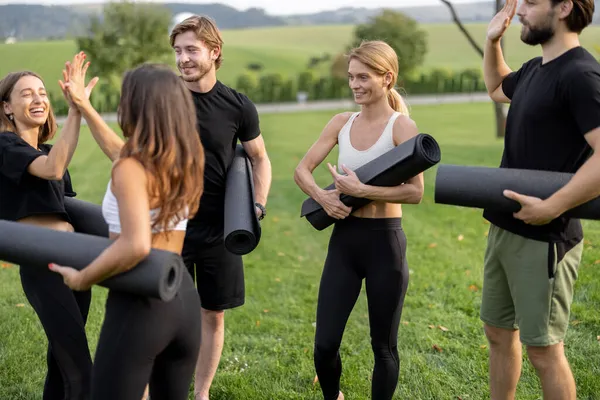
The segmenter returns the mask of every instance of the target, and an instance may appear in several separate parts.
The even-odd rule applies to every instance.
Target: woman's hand
[[[344,204],[340,199],[340,192],[336,189],[331,190],[326,190],[322,191],[318,197],[317,201],[323,208],[327,215],[333,218],[338,219],[343,219],[347,217],[351,213],[352,209]]]
[[[69,101],[77,107],[80,108],[88,102],[92,91],[99,79],[97,76],[91,79],[87,86],[85,84],[85,76],[90,63],[89,61],[85,63],[86,56],[84,52],[80,52],[74,56],[72,62],[66,62],[63,72],[64,82],[58,81],[64,93],[68,93],[67,101]]]
[[[344,165],[341,166],[346,175],[342,175],[338,173],[335,167],[328,163],[328,167],[333,177],[335,184],[336,189],[340,192],[354,197],[364,197],[364,184],[360,181],[355,173]]]
[[[49,269],[54,272],[58,273],[63,276],[64,282],[67,286],[73,290],[78,291],[85,291],[90,289],[91,285],[86,284],[83,279],[83,275],[82,272],[70,267],[62,266],[52,263],[49,265]]]

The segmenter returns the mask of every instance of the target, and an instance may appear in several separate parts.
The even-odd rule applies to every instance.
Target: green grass
[[[305,69],[310,57],[318,57],[327,53],[332,56],[344,50],[352,36],[353,26],[349,25],[326,26],[274,27],[223,31],[224,43],[224,62],[219,72],[219,78],[228,84],[235,85],[237,77],[244,72],[248,63],[257,62],[263,64],[265,73],[277,72],[287,76],[294,76]],[[69,60],[77,50],[74,41],[58,41],[54,42],[27,42],[10,45],[0,44],[0,77],[9,72],[22,69],[33,69],[42,75],[51,91],[59,93],[57,80],[62,78],[61,72],[65,61]],[[468,68],[481,68],[481,57],[477,54],[454,24],[423,24],[422,28],[428,33],[428,52],[424,64],[417,72],[426,71],[436,67],[457,70]],[[506,38],[506,57],[510,66],[516,68],[527,59],[539,55],[540,49],[522,44],[519,38],[520,24],[512,24]],[[587,27],[581,37],[582,44],[596,55],[594,45],[600,45],[600,26]],[[480,44],[484,43],[487,24],[466,24],[468,29]],[[324,72],[327,68],[324,64],[316,72]]]
[[[317,293],[330,230],[318,232],[297,215],[305,196],[292,181],[293,169],[332,115],[328,112],[261,115],[261,123],[273,167],[273,183],[268,205],[269,214],[263,225],[263,236],[260,246],[245,258],[247,305],[226,314],[225,345],[221,362],[212,390],[212,400],[251,399],[288,399],[317,400],[321,398],[318,384],[313,386],[314,371],[312,353]],[[425,196],[421,205],[405,205],[403,223],[408,239],[408,259],[411,276],[399,333],[401,372],[395,399],[488,399],[486,342],[478,316],[482,283],[482,264],[488,226],[478,210],[433,204],[433,186],[436,170],[427,170]],[[40,399],[45,369],[45,337],[36,316],[23,295],[16,267],[0,269],[0,399]],[[579,399],[597,399],[600,392],[600,343],[597,338],[600,333],[600,282],[596,260],[600,259],[600,227],[598,223],[585,221],[586,245],[576,289],[570,328],[566,339],[567,353],[577,382]],[[488,104],[413,106],[413,116],[421,131],[434,135],[442,146],[442,163],[498,166],[503,143],[493,137],[493,108]],[[363,291],[349,320],[341,348],[343,365],[342,388],[349,399],[369,399],[373,361],[370,347],[366,299]],[[108,179],[110,164],[98,149],[88,132],[84,131],[71,168],[75,186],[80,198],[100,203]],[[87,328],[91,347],[94,352],[102,319],[106,290],[96,287]],[[525,400],[541,399],[540,385],[526,358],[517,398]],[[315,173],[317,182],[323,186],[331,182],[326,166],[320,166]],[[439,329],[440,325],[448,328],[447,333]]]

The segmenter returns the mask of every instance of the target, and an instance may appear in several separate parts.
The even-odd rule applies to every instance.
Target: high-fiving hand
[[[498,41],[503,35],[510,24],[515,15],[517,6],[518,0],[506,0],[506,1],[503,7],[494,17],[491,21],[488,26],[487,34],[487,38],[492,41]]]
[[[64,82],[59,80],[59,84],[65,96],[72,106],[80,107],[89,100],[92,91],[99,79],[97,76],[91,79],[87,86],[85,84],[85,76],[90,63],[89,61],[85,63],[86,56],[84,52],[79,52],[74,57],[72,62],[66,61],[63,73]]]

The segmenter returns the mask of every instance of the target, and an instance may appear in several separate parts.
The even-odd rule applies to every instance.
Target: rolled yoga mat
[[[24,267],[47,268],[49,263],[55,263],[80,270],[84,268],[109,246],[113,241],[107,238],[80,233],[58,231],[43,227],[3,220],[0,223],[0,254],[0,259]],[[98,284],[110,289],[168,301],[173,298],[180,286],[183,274],[187,272],[181,256],[175,253],[161,250],[153,249],[149,255],[136,266],[128,271],[111,277]]]
[[[108,226],[103,218],[101,206],[93,203],[71,197],[65,196],[64,199],[66,211],[70,218],[76,232],[81,233],[104,237],[109,237]]]
[[[361,182],[369,185],[390,187],[399,185],[440,162],[441,152],[438,144],[434,138],[427,134],[421,133],[404,142],[380,156],[358,168],[354,171]],[[328,215],[319,203],[309,197],[303,203],[301,209],[301,217],[305,217],[315,229],[322,230],[334,223],[336,219]],[[344,204],[352,208],[352,212],[357,210],[371,202],[369,199],[353,197],[342,193],[339,198]],[[330,190],[335,188],[335,184],[331,184],[324,189]]]
[[[464,166],[441,164],[437,170],[434,197],[435,203],[475,208],[487,209],[509,213],[518,212],[521,208],[520,203],[504,196],[502,191],[511,190],[521,194],[545,199],[549,197],[568,183],[574,174],[548,171],[484,167],[478,166]],[[596,220],[600,219],[600,198],[596,198],[564,213],[565,217]]]
[[[224,208],[224,239],[226,248],[231,252],[238,255],[244,255],[249,253],[255,249],[259,243],[261,235],[261,227],[255,209],[255,196],[252,169],[251,163],[241,144],[237,144],[233,161],[227,173]]]

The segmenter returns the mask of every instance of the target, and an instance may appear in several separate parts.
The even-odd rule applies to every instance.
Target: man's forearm
[[[253,178],[255,194],[255,201],[263,205],[266,205],[272,179],[272,172],[270,160],[266,153],[261,157],[252,161]]]
[[[484,52],[483,65],[483,74],[485,83],[488,93],[493,93],[501,84],[504,78],[512,71],[505,61],[502,50],[500,45],[500,41],[493,41],[486,39]]]
[[[547,199],[547,202],[553,206],[561,215],[567,211],[600,196],[600,153],[594,153],[580,168],[570,181],[562,188]]]

